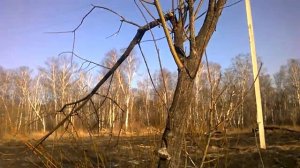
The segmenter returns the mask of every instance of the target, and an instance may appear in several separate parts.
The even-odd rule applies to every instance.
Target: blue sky
[[[0,65],[6,68],[14,68],[25,65],[35,69],[40,66],[43,66],[48,57],[56,56],[62,51],[70,51],[72,48],[72,34],[50,34],[45,32],[67,31],[71,30],[77,26],[83,17],[91,8],[91,4],[103,6],[113,9],[128,19],[142,25],[146,24],[132,0],[61,0],[0,0],[0,17],[1,21],[0,28]],[[273,73],[279,70],[280,65],[285,64],[287,59],[292,58],[300,58],[299,39],[300,41],[300,0],[251,0],[257,53],[261,58],[268,72]],[[135,34],[137,28],[131,25],[124,24],[120,33],[116,36],[107,39],[106,37],[114,33],[118,28],[120,23],[119,18],[106,11],[100,10],[96,10],[86,19],[82,27],[77,31],[75,52],[83,57],[97,62],[101,62],[109,50],[114,49],[118,50],[126,47]],[[245,7],[244,1],[232,7],[224,10],[219,22],[217,29],[212,38],[207,49],[209,60],[221,64],[225,69],[230,63],[232,58],[239,54],[245,54],[249,53],[248,35],[246,22]],[[164,39],[158,42],[162,59],[163,66],[171,70],[175,70],[175,64],[170,55]],[[158,64],[157,57],[153,49],[153,43],[143,43],[143,48],[152,70],[158,69]],[[162,29],[154,29],[157,38],[163,36]],[[140,69],[143,71],[145,67],[140,56]],[[145,35],[144,39],[150,39],[149,33]],[[228,0],[228,4],[235,2],[237,0]],[[167,1],[163,1],[163,5],[167,5]]]

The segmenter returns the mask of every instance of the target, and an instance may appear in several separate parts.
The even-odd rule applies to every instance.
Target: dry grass
[[[243,134],[252,132],[252,128],[231,128],[227,130],[227,134],[229,135],[236,134]]]
[[[102,130],[101,136],[96,135],[91,137],[89,133],[78,129],[76,137],[71,137],[74,132],[62,134],[57,132],[57,137],[63,135],[63,139],[58,139],[48,140],[34,152],[29,150],[34,144],[32,139],[37,139],[45,134],[38,132],[29,136],[13,135],[6,136],[6,139],[15,139],[19,138],[23,140],[28,139],[31,144],[24,145],[24,143],[19,141],[13,143],[3,144],[1,150],[11,150],[5,153],[15,153],[18,158],[13,160],[11,155],[2,155],[3,158],[12,159],[8,162],[13,166],[26,162],[30,165],[38,165],[44,167],[106,167],[141,167],[147,165],[146,167],[156,167],[157,154],[155,151],[159,145],[160,137],[160,133],[157,129],[147,128],[121,134],[118,146],[113,146],[116,144],[118,132],[113,132],[114,136],[111,141],[107,130]],[[227,157],[232,168],[238,166],[240,162],[236,157],[249,161],[249,167],[255,167],[259,160],[254,138],[249,132],[252,129],[233,129],[228,131],[231,135],[227,140],[227,145],[223,144],[222,140],[211,139],[211,143],[205,160],[206,166],[212,166],[218,163],[214,160],[220,160],[220,163],[225,163]],[[262,156],[266,165],[273,166],[275,157],[283,164],[290,165],[285,159],[293,160],[292,164],[300,154],[296,153],[300,150],[298,138],[296,133],[283,130],[278,130],[278,132],[269,132],[267,137],[268,141],[268,150],[262,152]],[[199,142],[205,141],[205,139],[200,139],[199,135],[195,134],[194,139],[187,140],[186,149],[186,164],[192,166],[192,162],[199,167],[203,152],[203,144]],[[27,151],[25,155],[20,155],[22,149]],[[1,165],[8,165],[7,159]],[[286,156],[282,159],[280,158]]]

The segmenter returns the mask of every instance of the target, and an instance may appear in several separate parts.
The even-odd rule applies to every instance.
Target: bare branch
[[[197,6],[195,13],[194,12],[194,17],[198,14],[200,10],[203,3],[203,0],[200,0],[200,1]]]
[[[156,5],[155,4],[154,2],[149,2],[145,0],[139,0],[141,1],[148,4],[152,5]]]
[[[196,53],[195,49],[196,51],[195,36],[195,25],[194,8],[194,0],[188,0],[189,16],[189,27],[190,35],[189,37],[190,41],[189,39],[190,45],[190,55],[192,55],[196,54]]]
[[[101,101],[100,106],[99,105],[98,109],[95,109],[95,114],[96,114],[98,121],[97,119],[97,124],[99,124],[99,120],[100,122],[99,117],[97,111],[101,108],[106,101],[107,100],[107,96],[108,96],[110,91],[113,79],[114,74],[113,73],[109,82],[109,87],[108,85],[107,91],[105,97],[105,99]],[[98,95],[100,94],[96,93],[94,93]],[[91,98],[90,100],[92,100]]]
[[[162,24],[162,26],[164,30],[167,40],[170,50],[177,65],[179,69],[183,69],[184,67],[184,66],[180,59],[175,50],[174,45],[172,40],[164,17],[163,14],[161,6],[159,2],[159,0],[154,0],[156,8],[161,20]]]
[[[117,31],[111,35],[107,37],[106,38],[106,39],[111,37],[114,36],[118,35],[122,27],[123,23],[123,21],[121,21],[120,25]]]
[[[223,9],[233,6],[243,1],[244,0],[239,0],[223,7],[221,8]],[[203,15],[207,13],[207,9],[206,11],[202,13],[198,16],[197,16],[195,20],[197,20],[203,16]],[[196,14],[196,13],[195,12],[195,14]]]
[[[97,93],[97,95],[106,98],[104,99],[108,99],[114,103],[122,112],[121,114],[122,114],[121,118],[119,119],[122,121],[123,118],[124,120],[124,114],[127,112],[118,104],[120,103],[118,103],[113,99],[112,98],[107,96],[108,95],[104,96],[106,95],[101,95]],[[119,142],[119,138],[124,124],[122,123],[124,122],[121,122],[119,130],[118,134],[117,138],[118,136],[116,144],[113,146],[117,146]],[[111,135],[109,142],[110,141],[111,141],[112,136],[112,132]],[[112,129],[111,131],[113,131]]]
[[[134,22],[128,20],[123,17],[123,16],[116,12],[108,8],[101,6],[91,5],[94,7],[92,8],[97,8],[106,10],[113,13],[114,14],[120,17],[122,19],[119,21],[124,22],[125,22],[129,24],[133,25],[137,27],[141,27],[141,26]]]
[[[78,58],[86,62],[89,62],[90,63],[98,66],[106,69],[110,69],[110,68],[105,66],[92,61],[84,58],[75,53],[71,51],[64,51],[66,52],[62,52],[58,55],[60,56],[64,54],[72,54]]]
[[[150,31],[154,44],[156,50],[159,63],[159,65],[162,77],[164,89],[165,95],[165,104],[168,105],[168,95],[166,87],[166,82],[163,72],[162,64],[160,55],[158,46],[156,41],[155,40],[154,34],[152,30],[150,28]],[[144,19],[146,22],[147,23],[148,23],[148,19],[147,21],[146,17],[135,1],[135,3],[137,6]],[[139,43],[139,47],[144,59],[145,63],[147,67],[148,73],[150,75],[149,69],[147,65],[147,63],[145,59],[145,57],[141,49],[140,45]],[[166,105],[166,109],[168,109],[167,107]]]
[[[218,19],[214,17],[216,16],[215,9],[215,4],[216,6],[215,0],[209,0],[209,5],[205,19],[205,20],[196,38],[197,44],[202,50],[204,49],[207,43],[209,38],[212,34],[212,33],[211,29],[215,27],[214,22],[216,25],[216,19]],[[222,0],[220,1],[224,1],[226,0]]]
[[[144,40],[139,43],[150,42],[152,42],[161,40],[167,37],[164,37],[166,36],[155,39],[150,39],[152,40],[148,39],[150,40]]]
[[[76,32],[81,26],[86,18],[96,9],[103,9],[112,13],[116,15],[121,18],[121,20],[120,18],[121,24],[118,31],[112,35],[110,36],[112,36],[119,32],[121,28],[123,22],[125,22],[132,25],[139,27],[141,27],[141,26],[131,21],[125,19],[123,16],[116,12],[111,9],[105,7],[93,5],[92,3],[92,8],[87,12],[81,20],[79,24],[78,24],[76,28],[70,31],[53,32],[46,32],[49,33],[72,33],[73,35],[72,51],[71,61],[71,65],[72,67],[74,52],[76,37]]]
[[[150,11],[144,4],[144,3],[141,2],[143,0],[140,0],[140,3],[141,3],[143,7],[152,18],[155,19],[155,18]],[[141,10],[138,5],[137,5],[136,0],[134,0],[135,4],[136,4],[140,11],[141,11]],[[144,0],[143,2],[145,2]],[[141,12],[141,13],[142,13],[143,12]]]
[[[96,94],[99,88],[106,82],[109,77],[113,75],[113,74],[127,57],[128,57],[135,46],[135,45],[139,43],[143,37],[146,31],[147,31],[159,25],[161,21],[160,19],[157,19],[143,26],[138,29],[136,34],[122,55],[117,61],[114,65],[104,76],[97,84],[89,94],[79,100],[75,102],[64,105],[62,109],[59,111],[63,111],[68,105],[79,104],[76,108],[66,115],[64,119],[60,122],[50,131],[43,137],[40,140],[36,145],[35,147],[39,146],[42,143],[55,131],[60,127],[75,113],[82,109],[92,96]],[[170,20],[173,15],[171,13],[167,13],[163,18],[166,20]]]
[[[138,44],[140,52],[141,52],[144,62],[146,66],[147,71],[152,85],[156,93],[159,97],[166,109],[168,109],[168,108],[165,101],[164,100],[157,90],[155,85],[153,81],[153,79],[151,75],[149,67],[144,54],[140,45],[141,44]]]

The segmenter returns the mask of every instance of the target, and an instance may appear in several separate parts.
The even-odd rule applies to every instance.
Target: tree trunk
[[[126,101],[126,109],[125,113],[126,111],[125,118],[125,132],[129,131],[128,130],[129,122],[129,111],[130,111],[129,107],[130,109],[129,105],[130,107],[129,102],[130,100],[129,93],[125,94],[127,95],[126,98],[127,96]]]
[[[180,165],[181,147],[183,142],[186,126],[186,122],[188,115],[188,111],[190,103],[189,99],[192,94],[193,96],[193,89],[194,79],[190,78],[186,71],[178,71],[178,81],[171,106],[169,111],[165,130],[163,134],[162,143],[162,147],[159,151],[160,158],[159,163],[159,167],[177,167]]]
[[[219,17],[226,2],[226,0],[210,0],[204,21],[196,36],[195,27],[194,1],[188,0],[186,13],[188,13],[189,21],[189,28],[188,33],[185,33],[185,18],[180,15],[171,19],[171,23],[173,27],[174,37],[172,42],[167,28],[166,23],[162,22],[162,26],[164,29],[171,53],[178,67],[178,77],[177,84],[172,103],[168,113],[166,127],[163,134],[161,147],[158,151],[159,159],[158,167],[163,168],[170,168],[181,167],[181,155],[183,140],[184,139],[187,122],[189,106],[191,105],[192,99],[195,95],[193,87],[196,75],[199,69],[203,54],[208,43],[213,33],[216,29],[216,25]],[[184,52],[184,41],[189,40],[189,52]],[[156,0],[155,3],[157,10],[161,17],[162,13],[159,2]],[[186,40],[186,34],[190,35]]]

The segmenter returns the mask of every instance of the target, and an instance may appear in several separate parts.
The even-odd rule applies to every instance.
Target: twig
[[[257,131],[254,131],[255,139],[255,141],[258,152],[262,166],[264,168],[265,167],[264,164],[263,160],[260,149],[258,143],[256,132]]]
[[[204,0],[200,0],[200,1],[197,6],[196,10],[194,14],[194,18],[198,13],[199,12]]]
[[[189,155],[189,154],[186,150],[185,152],[186,154],[189,159],[195,168],[196,167],[197,167],[195,163]]]
[[[139,43],[149,42],[158,41],[163,39],[167,37],[164,37],[166,36],[155,39],[150,39],[152,40],[148,39],[150,40],[144,40]]]
[[[159,49],[156,41],[155,40],[154,34],[152,30],[150,28],[150,33],[152,37],[156,51],[159,63],[160,70],[162,78],[163,84],[165,95],[165,100],[163,99],[164,100],[166,105],[170,104],[168,102],[168,94],[166,86],[166,82],[165,77],[163,71],[161,59]],[[146,17],[136,2],[135,0],[135,3],[143,17],[146,22],[147,24],[148,22],[148,21]],[[139,47],[144,59],[145,63],[146,64],[147,64],[146,61],[144,54],[143,54],[139,43]],[[148,74],[150,75],[149,69],[147,65],[145,66],[147,66]],[[167,105],[166,108],[167,109],[168,109]]]
[[[72,54],[78,58],[86,62],[89,62],[90,63],[98,66],[106,69],[110,69],[110,68],[105,66],[92,61],[84,58],[75,53],[71,51],[64,51],[66,52],[62,52],[58,55],[60,56],[64,54]]]
[[[153,18],[151,19],[155,19],[155,18],[150,11],[144,4],[145,3],[146,3],[148,3],[143,0],[139,0],[142,5],[146,11],[150,16],[151,17]],[[154,3],[151,3],[151,5],[154,5]],[[136,3],[136,0],[133,1]],[[138,6],[138,8],[139,8],[139,7]],[[143,2],[144,2],[144,3],[143,3]]]
[[[205,159],[207,155],[208,149],[210,144],[211,136],[212,133],[210,131],[209,133],[206,146],[204,151],[201,163],[200,168],[202,168],[203,167],[205,163]]]
[[[244,0],[239,0],[231,4],[227,5],[221,8],[223,9],[233,6],[241,2],[242,1]],[[207,10],[205,11],[198,16],[197,16],[195,20],[197,20],[203,16],[203,15],[207,13]]]
[[[120,25],[117,31],[111,35],[107,37],[106,38],[106,39],[111,37],[114,36],[118,35],[122,27],[123,23],[123,21],[121,21]]]
[[[59,164],[55,163],[55,160],[49,155],[50,154],[46,152],[48,151],[42,151],[42,150],[35,147],[29,142],[25,142],[25,144],[34,154],[42,156],[46,161],[46,162],[51,164],[51,167],[57,168],[58,167],[57,165]],[[41,161],[45,164],[45,166],[47,165],[43,162],[45,161]]]
[[[86,18],[96,9],[103,9],[112,13],[120,17],[121,24],[121,26],[123,22],[125,22],[132,25],[139,27],[140,27],[139,25],[131,21],[126,20],[123,16],[111,9],[105,7],[93,5],[92,3],[92,8],[87,12],[81,20],[79,24],[78,24],[76,28],[70,31],[53,32],[45,32],[48,33],[72,33],[73,35],[72,48],[71,52],[72,50],[71,61],[71,66],[73,65],[73,61],[72,61],[73,59],[75,46],[76,36],[76,32],[81,26]],[[120,25],[120,27],[119,30],[121,27]]]
[[[155,85],[152,77],[150,71],[149,67],[144,54],[140,45],[141,44],[138,44],[139,48],[140,51],[143,58],[144,62],[146,66],[147,72],[149,76],[151,83],[156,93],[160,99],[163,103],[163,105],[164,105],[166,109],[168,109],[167,105],[162,97],[158,91]]]
[[[139,0],[141,1],[148,4],[153,5],[154,5],[154,2],[149,2],[145,0]]]

